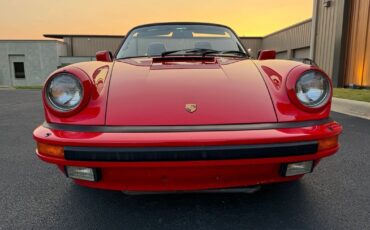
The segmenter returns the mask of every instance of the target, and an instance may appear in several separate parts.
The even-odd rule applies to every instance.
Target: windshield
[[[122,58],[137,57],[149,57],[169,55],[198,55],[197,51],[203,51],[198,54],[204,55],[204,51],[208,51],[208,55],[239,56],[246,56],[245,51],[235,35],[232,31],[225,27],[213,25],[191,24],[179,24],[175,25],[169,24],[164,24],[160,25],[153,25],[140,27],[131,31],[125,40],[117,55],[118,59]]]

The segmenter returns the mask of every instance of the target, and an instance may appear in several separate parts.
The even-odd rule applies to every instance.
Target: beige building
[[[311,45],[311,56],[319,66],[325,70],[332,78],[335,86],[365,87],[370,88],[370,0],[314,0],[314,6],[312,31],[316,32],[312,34]]]
[[[253,57],[255,58],[259,50],[266,49],[272,49],[276,50],[277,54],[277,58],[282,59],[295,59],[310,58],[310,42],[312,23],[312,18],[283,29],[263,37],[240,37],[243,44],[247,49],[252,49]]]
[[[56,40],[0,40],[0,86],[23,86],[42,85],[48,75],[61,65],[59,57],[62,57],[67,55],[64,42]]]
[[[100,50],[109,50],[113,52],[118,49],[124,37],[125,36],[105,35],[79,35],[57,34],[45,34],[44,37],[49,38],[58,39],[62,39],[66,45],[67,49],[67,56],[74,57],[90,57],[95,56],[95,53]]]
[[[256,58],[258,51],[264,49],[275,49],[277,52],[277,58],[284,59],[294,59],[309,58],[310,54],[310,37],[311,35],[312,19],[307,20],[268,35],[264,37],[240,37],[241,40],[246,49],[252,49],[252,57]],[[84,35],[62,34],[45,34],[43,37],[57,39],[61,39],[66,46],[67,52],[66,57],[61,57],[61,63],[63,65],[86,59],[94,58],[96,52],[100,50],[108,50],[114,52],[119,48],[124,36],[100,35]]]
[[[314,6],[312,18],[262,37],[241,37],[242,42],[246,49],[251,49],[253,58],[256,58],[258,51],[264,49],[273,49],[277,51],[277,58],[284,59],[297,59],[310,58],[320,67],[332,77],[334,86],[341,87],[345,86],[354,87],[370,87],[370,0],[314,0]],[[36,69],[53,70],[58,67],[77,62],[94,60],[96,51],[105,50],[116,51],[120,45],[124,36],[47,34],[46,38],[58,39],[53,41],[22,42],[14,41],[0,41],[0,85],[41,85],[46,77],[45,73],[34,75]],[[37,56],[40,60],[45,56],[50,61],[36,62],[30,56],[32,52],[33,57]],[[56,47],[47,49],[45,47]]]

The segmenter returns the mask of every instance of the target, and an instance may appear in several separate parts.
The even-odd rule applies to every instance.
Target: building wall
[[[276,59],[289,59],[288,52],[286,51],[280,51],[276,53]]]
[[[4,41],[0,42],[0,85],[41,85],[47,76],[59,67],[74,63],[95,60],[95,53],[100,50],[109,50],[115,53],[122,41],[123,37],[111,36],[89,36],[79,35],[75,36],[71,35],[57,35],[53,38],[63,38],[63,42],[54,40],[34,41]],[[309,57],[310,49],[310,44],[311,28],[312,24],[311,20],[307,20],[264,37],[241,37],[240,39],[243,45],[246,49],[251,49],[252,57],[257,59],[258,51],[264,49],[275,49],[277,52],[277,58],[282,59],[289,59]],[[25,61],[26,80],[14,80],[12,67],[10,61]]]
[[[253,58],[257,58],[258,52],[262,47],[262,37],[240,37],[240,42],[241,40],[242,44],[246,50],[251,49],[251,54]]]
[[[252,57],[257,58],[258,51],[262,49],[276,49],[279,54],[288,53],[285,55],[280,55],[282,58],[287,59],[294,58],[293,54],[296,49],[300,51],[305,50],[297,53],[302,54],[306,54],[309,50],[310,43],[311,19],[307,20],[264,37],[240,37],[241,42],[246,49],[251,49]],[[69,35],[45,35],[50,38],[59,38],[63,37],[63,41],[67,46],[67,54],[64,56],[73,57],[95,57],[95,52],[102,50],[108,50],[114,53],[119,47],[124,37],[122,36],[97,36],[75,35],[77,36]]]
[[[292,50],[292,54],[294,58],[298,59],[309,58],[310,56],[310,46],[306,46],[308,47],[297,48]]]
[[[317,0],[317,12],[315,40],[316,40],[314,60],[329,76],[332,76],[333,72],[334,47],[337,14],[338,12],[338,1],[332,1],[330,7],[326,7],[324,4],[324,0]]]
[[[271,34],[264,37],[242,37],[240,38],[243,44],[246,49],[251,48],[252,52],[252,57],[257,58],[258,51],[264,49],[272,49],[276,50],[278,59],[296,59],[309,58],[310,56],[311,31],[312,25],[312,21],[313,20],[309,19],[302,22],[289,27]]]
[[[70,37],[63,37],[63,41],[66,45],[67,49],[66,47],[67,52],[66,55],[62,55],[65,56],[73,56],[72,46],[71,42],[72,44],[72,38]]]
[[[6,41],[2,40],[0,43],[0,85],[23,86],[42,85],[47,76],[57,68],[59,64],[59,56],[67,53],[65,44],[58,41],[50,41],[46,40],[40,41]],[[25,79],[15,79],[13,62],[24,62]]]
[[[285,55],[279,55],[285,59],[289,59],[294,58],[294,51],[297,49],[300,55],[309,53],[312,19],[307,20],[264,37],[240,37],[241,42],[246,49],[251,49],[252,53],[252,57],[257,58],[258,51],[262,49],[275,49],[280,54],[288,53]],[[99,37],[95,36],[88,37],[88,36],[66,36],[63,39],[67,46],[67,56],[88,57],[94,57],[96,52],[102,50],[108,50],[114,53],[119,47],[124,37],[100,36]],[[307,59],[308,55],[306,55]]]
[[[302,58],[302,55],[306,53],[307,55],[309,52],[310,43],[311,35],[312,21],[313,20],[309,19],[302,22],[284,29],[271,34],[266,36],[262,40],[262,49],[275,49],[279,55],[285,59]],[[299,50],[300,57],[294,57],[295,50]],[[308,54],[305,58],[309,58]]]
[[[61,56],[59,59],[59,65],[57,66],[61,67],[75,63],[81,62],[85,62],[97,60],[96,59],[95,57],[77,57],[65,56]]]
[[[346,75],[344,83],[346,86],[350,86],[354,85],[359,86],[370,87],[370,0],[354,0],[356,1],[351,1],[350,8],[348,35],[349,35],[347,43],[346,56],[346,69],[345,73]]]
[[[108,50],[114,53],[119,47],[123,39],[123,35],[122,37],[92,37],[80,36],[82,37],[75,36],[77,37],[64,37],[64,41],[67,45],[68,49],[68,53],[67,56],[90,57],[95,56],[95,52],[103,50]]]
[[[298,59],[310,57],[333,79],[334,86],[352,85],[370,87],[370,0],[314,0],[313,18],[273,33],[264,37],[240,37],[241,41],[246,49],[251,49],[253,58],[257,58],[258,51],[264,49],[276,49],[278,59]],[[59,39],[63,38],[64,42],[54,41],[0,41],[0,85],[40,85],[50,72],[54,71],[57,67],[83,61],[94,60],[96,52],[100,50],[108,50],[115,52],[121,43],[124,36],[92,36],[54,35]],[[26,80],[13,80],[12,75],[12,61],[25,61]]]
[[[312,37],[311,49],[312,53],[311,54],[316,63],[332,78],[334,87],[342,87],[344,84],[344,79],[348,77],[345,73],[346,71],[345,67],[346,57],[345,55],[346,51],[346,41],[348,37],[348,21],[349,3],[353,1],[364,1],[362,0],[314,0],[313,25],[313,31],[315,31]]]

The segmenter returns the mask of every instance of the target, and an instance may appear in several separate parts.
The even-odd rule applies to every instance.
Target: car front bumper
[[[320,141],[333,137],[337,137],[342,131],[342,127],[334,121],[326,120],[325,122],[301,123],[297,125],[288,124],[286,127],[280,126],[273,128],[264,125],[251,129],[241,129],[223,128],[215,130],[211,128],[182,130],[151,130],[144,132],[132,129],[125,132],[118,130],[91,129],[91,127],[70,127],[54,126],[45,124],[37,128],[34,132],[36,142],[51,145],[64,147],[64,157],[54,157],[44,152],[36,150],[38,157],[44,161],[55,164],[65,173],[65,166],[73,166],[95,168],[99,173],[99,181],[74,180],[76,183],[88,187],[135,192],[157,192],[201,190],[242,187],[279,182],[289,181],[299,179],[302,175],[286,177],[280,173],[283,164],[305,161],[313,161],[315,166],[324,157],[334,154],[339,148],[338,144],[323,149],[319,145]]]

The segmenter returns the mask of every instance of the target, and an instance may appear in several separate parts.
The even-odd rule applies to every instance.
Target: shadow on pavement
[[[90,189],[71,184],[67,197],[60,198],[64,201],[68,200],[74,207],[70,209],[70,216],[78,217],[81,221],[79,228],[105,227],[116,228],[127,226],[143,229],[157,228],[162,229],[198,229],[207,228],[211,229],[226,228],[232,225],[232,229],[256,226],[263,228],[288,227],[297,228],[302,221],[300,217],[312,216],[313,209],[307,201],[306,193],[307,187],[303,182],[287,183],[264,186],[260,191],[253,194],[184,194],[134,195],[130,196],[117,192]],[[311,219],[306,221],[316,221]]]

